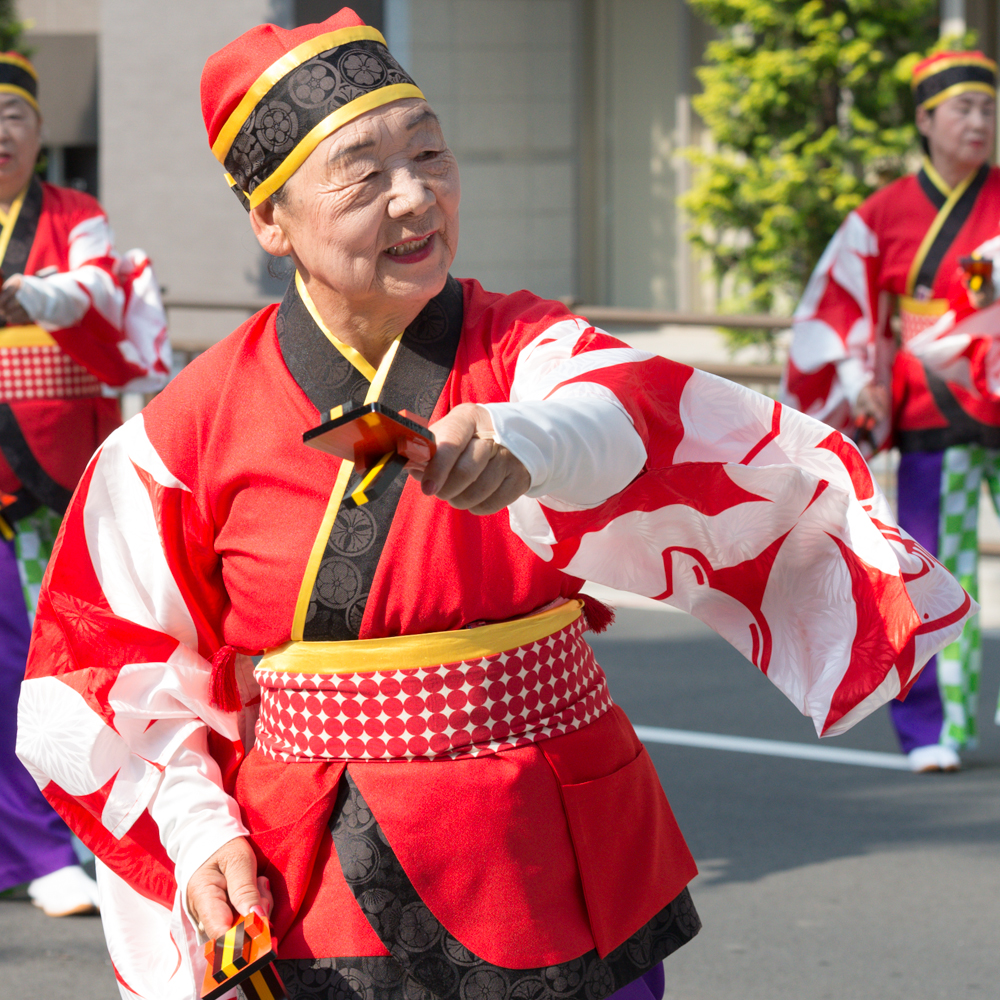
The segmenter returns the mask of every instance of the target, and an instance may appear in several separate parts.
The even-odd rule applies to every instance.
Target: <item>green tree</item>
[[[18,17],[14,0],[0,0],[0,51],[8,52],[14,51],[30,57],[32,50],[24,45],[23,38],[27,25],[22,21]]]
[[[936,44],[939,0],[692,0],[691,7],[719,30],[719,38],[708,46],[706,65],[697,71],[705,90],[693,102],[714,139],[714,151],[688,150],[696,166],[694,185],[681,201],[692,222],[690,240],[708,254],[724,296],[722,307],[736,311],[770,312],[778,301],[784,310],[800,293],[827,243],[846,214],[879,187],[905,173],[918,143],[909,80],[912,67]],[[770,342],[773,335],[731,331],[733,346],[753,340]]]

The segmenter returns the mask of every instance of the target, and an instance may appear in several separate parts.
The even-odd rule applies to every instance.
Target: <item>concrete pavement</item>
[[[965,755],[966,769],[958,775],[915,776],[905,772],[681,746],[649,745],[651,754],[702,872],[691,889],[705,926],[700,936],[667,961],[667,1000],[947,1000],[996,996],[1000,987],[1000,954],[996,932],[1000,884],[1000,734],[991,719],[1000,683],[1000,638],[986,637],[980,749]],[[700,624],[679,613],[624,608],[611,631],[595,640],[596,655],[608,673],[613,695],[636,724],[816,744],[812,725],[742,658]],[[58,1000],[116,1000],[118,995],[98,918],[49,919],[25,901],[0,900],[0,997]],[[884,711],[827,744],[892,753],[897,749]]]

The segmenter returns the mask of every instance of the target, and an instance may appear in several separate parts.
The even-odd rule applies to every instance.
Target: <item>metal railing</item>
[[[670,326],[768,330],[782,330],[791,327],[791,318],[754,315],[724,315],[636,309],[583,304],[564,299],[565,304],[577,314],[597,325],[661,328]],[[778,364],[711,363],[700,366],[704,370],[739,383],[766,390],[776,388],[780,382],[782,366]],[[265,300],[213,301],[166,299],[163,305],[169,310],[213,311],[243,312],[248,316],[273,303]],[[176,350],[193,355],[205,350],[208,345],[185,344],[182,338],[174,337],[172,341]],[[982,556],[1000,557],[1000,543],[980,542],[979,549]]]
[[[790,318],[755,315],[727,315],[639,309],[585,304],[564,298],[564,303],[576,313],[597,325],[657,328],[668,327],[700,327],[754,330],[786,330],[791,324]],[[745,385],[772,387],[780,382],[782,366],[775,364],[708,363],[701,366],[706,371]],[[165,299],[164,304],[168,310],[243,312],[248,316],[273,303],[268,301]],[[175,350],[196,355],[209,345],[186,343],[182,335],[171,337]]]

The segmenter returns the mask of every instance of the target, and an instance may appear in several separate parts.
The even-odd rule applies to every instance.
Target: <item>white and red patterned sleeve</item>
[[[109,437],[92,461],[70,506],[41,591],[28,667],[19,702],[17,753],[50,801],[98,857],[106,919],[124,927],[140,923],[145,930],[122,935],[112,956],[120,978],[136,995],[185,997],[203,957],[183,904],[189,875],[223,844],[246,833],[238,808],[222,787],[218,748],[239,754],[253,730],[253,709],[225,714],[210,703],[211,654],[222,644],[215,629],[224,600],[210,529],[189,489],[168,470],[147,438],[140,413]],[[256,701],[251,660],[241,656],[236,668],[244,704]],[[165,956],[181,953],[178,971],[164,969]]]
[[[55,335],[64,350],[106,384],[126,391],[151,392],[162,388],[170,377],[171,358],[166,319],[158,286],[150,262],[142,251],[132,249],[124,255],[117,254],[111,229],[105,215],[95,215],[80,222],[69,232],[68,269],[60,273],[24,276],[16,298],[34,322]]]
[[[578,577],[664,601],[699,617],[751,660],[826,736],[842,732],[889,699],[907,691],[930,656],[955,639],[976,606],[951,575],[898,528],[857,447],[826,425],[731,382],[637,351],[580,321],[572,334],[564,321],[523,349],[512,386],[531,386],[533,395],[582,407],[610,404],[628,419],[596,432],[606,439],[596,450],[606,455],[618,434],[624,452],[632,453],[636,436],[646,456],[640,471],[617,467],[618,492],[600,504],[571,504],[562,496],[523,496],[508,508],[512,528],[536,554]],[[577,456],[571,452],[556,461],[571,467]],[[503,405],[489,407],[503,427]]]
[[[485,404],[492,418],[497,441],[522,462],[532,479],[528,497],[545,497],[549,505],[562,505],[567,509],[593,507],[619,492],[639,473],[646,461],[646,450],[628,411],[611,389],[597,382],[570,379],[571,372],[580,375],[594,367],[641,360],[650,356],[621,344],[574,355],[582,340],[593,329],[585,320],[574,317],[560,320],[541,333],[518,354],[508,402]]]
[[[851,212],[830,242],[812,274],[793,318],[793,334],[782,392],[782,401],[845,432],[849,427],[852,409],[862,388],[874,378],[878,362],[879,335],[888,324],[889,299],[880,297],[874,281],[879,252],[877,236],[860,211]]]

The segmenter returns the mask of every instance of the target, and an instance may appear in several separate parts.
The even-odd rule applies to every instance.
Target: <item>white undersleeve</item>
[[[580,398],[567,398],[484,404],[492,417],[497,441],[523,463],[532,480],[527,496],[535,498],[550,498],[562,505],[585,508],[598,505],[622,490],[642,469],[646,461],[646,450],[630,419],[621,406],[610,399],[590,395]]]

